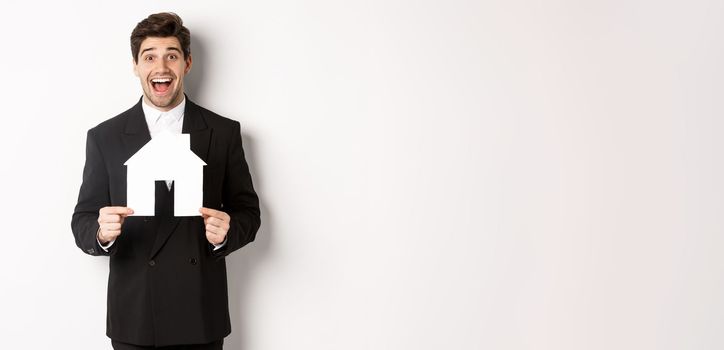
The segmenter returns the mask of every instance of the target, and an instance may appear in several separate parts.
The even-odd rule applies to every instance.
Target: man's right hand
[[[110,206],[101,208],[99,211],[98,221],[100,228],[98,232],[98,239],[100,243],[104,245],[116,239],[121,233],[121,228],[125,217],[133,213],[132,209],[125,207],[114,207]]]

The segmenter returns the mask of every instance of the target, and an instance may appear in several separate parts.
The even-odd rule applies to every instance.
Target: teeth
[[[166,83],[171,81],[171,79],[169,78],[155,78],[157,79],[152,79],[152,82],[155,83]]]

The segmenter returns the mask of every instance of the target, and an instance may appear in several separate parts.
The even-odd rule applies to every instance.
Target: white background
[[[151,13],[166,10],[178,12],[192,31],[194,66],[187,81],[191,100],[242,123],[244,146],[262,206],[262,226],[256,241],[228,258],[233,333],[226,340],[226,349],[265,350],[304,349],[565,349],[724,349],[724,221],[723,149],[724,5],[721,1],[539,1],[527,0],[471,1],[455,0],[281,1],[209,1],[31,2],[5,1],[0,7],[0,67],[3,242],[0,254],[0,338],[7,349],[110,349],[110,341],[104,336],[108,258],[86,256],[75,246],[69,223],[81,181],[86,130],[132,106],[142,92],[132,71],[129,36],[136,23]]]

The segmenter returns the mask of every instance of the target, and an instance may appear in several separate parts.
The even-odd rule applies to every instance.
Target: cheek
[[[181,76],[185,75],[186,71],[186,67],[188,67],[183,63],[181,63],[175,67],[174,70],[175,74],[179,75],[177,76]]]

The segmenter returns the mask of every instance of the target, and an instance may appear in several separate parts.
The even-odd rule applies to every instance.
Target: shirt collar
[[[181,102],[177,106],[172,109],[168,111],[163,111],[159,110],[146,102],[145,98],[142,98],[142,107],[145,117],[146,121],[149,126],[155,125],[159,120],[162,116],[166,116],[170,117],[175,121],[179,121],[184,115],[186,101],[184,96]]]

